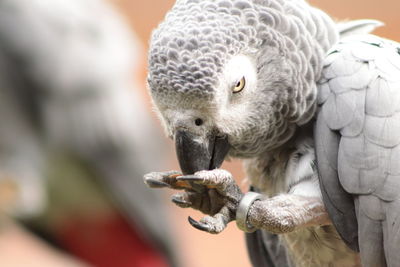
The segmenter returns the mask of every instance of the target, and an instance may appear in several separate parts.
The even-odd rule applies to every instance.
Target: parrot
[[[142,99],[138,78],[133,76],[139,68],[142,47],[138,39],[124,20],[107,1],[99,0],[29,0],[4,0],[0,5],[0,183],[12,183],[16,196],[14,203],[6,212],[11,216],[27,221],[40,215],[48,204],[46,192],[46,169],[53,156],[58,153],[68,155],[78,161],[83,162],[93,171],[98,182],[109,192],[120,211],[132,227],[139,230],[140,235],[159,251],[168,262],[169,266],[177,266],[177,258],[174,251],[174,243],[169,234],[158,227],[158,216],[163,216],[167,227],[168,215],[161,204],[162,198],[147,188],[142,181],[142,174],[154,167],[150,160],[157,160],[161,166],[162,159],[146,152],[153,151],[162,154],[161,138]]]
[[[198,221],[189,217],[189,223],[197,229],[213,234],[222,232],[229,222],[236,221],[238,228],[246,232],[247,249],[253,266],[398,266],[400,245],[398,193],[400,189],[398,168],[399,148],[400,44],[370,34],[381,22],[373,20],[336,22],[326,13],[302,0],[178,0],[152,34],[148,58],[148,86],[153,104],[167,135],[174,141],[180,171],[152,172],[144,175],[144,181],[150,188],[169,188],[181,191],[172,195],[172,202],[180,207],[200,210],[206,215]],[[244,194],[229,171],[220,168],[224,160],[230,158],[242,159],[250,189]]]

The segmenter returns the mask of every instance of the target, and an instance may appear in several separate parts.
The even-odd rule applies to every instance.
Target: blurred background
[[[149,190],[143,186],[142,175],[149,171],[179,169],[171,141],[165,137],[153,112],[146,89],[146,53],[151,31],[161,20],[173,4],[173,0],[5,0],[0,3],[0,234],[0,266],[139,266],[159,267],[164,266],[217,267],[234,266],[249,266],[243,235],[233,223],[220,235],[210,235],[192,228],[186,220],[189,215],[196,219],[202,218],[200,213],[175,207],[168,199],[173,192]],[[311,0],[312,4],[322,9],[338,20],[371,18],[383,21],[386,25],[375,32],[381,36],[400,41],[400,3],[395,0],[374,1],[370,0],[336,1]],[[223,167],[233,172],[244,191],[248,187],[243,181],[244,174],[238,161],[225,163]]]

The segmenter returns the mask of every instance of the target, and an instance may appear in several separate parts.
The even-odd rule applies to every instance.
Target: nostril
[[[204,123],[202,119],[198,118],[195,120],[195,124],[196,126],[200,126]]]

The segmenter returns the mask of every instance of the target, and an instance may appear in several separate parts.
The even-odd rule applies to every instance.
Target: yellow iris
[[[246,82],[244,77],[242,78],[241,78],[233,88],[233,90],[232,88],[233,93],[237,93],[242,91],[244,89]]]

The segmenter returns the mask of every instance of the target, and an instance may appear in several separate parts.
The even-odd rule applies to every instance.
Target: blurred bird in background
[[[172,242],[165,229],[168,218],[161,206],[159,194],[146,188],[141,177],[161,162],[162,146],[156,131],[136,89],[138,83],[134,79],[140,48],[138,42],[118,15],[102,0],[5,0],[0,3],[0,202],[2,222],[9,216],[19,218],[25,226],[62,250],[74,254],[85,262],[98,266],[177,266]],[[163,221],[163,230],[158,225],[161,217]]]

